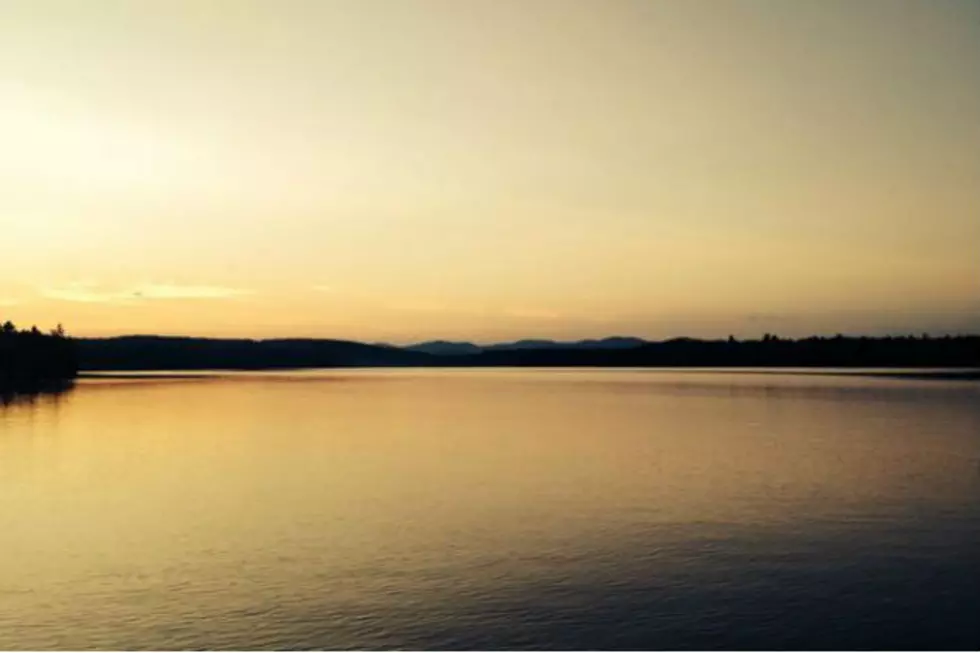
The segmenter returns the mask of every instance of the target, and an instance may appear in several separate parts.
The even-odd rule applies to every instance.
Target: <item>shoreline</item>
[[[906,368],[892,372],[885,369],[850,371],[838,368],[792,368],[784,370],[770,367],[751,368],[663,367],[640,367],[634,368],[585,366],[577,369],[595,370],[604,369],[614,370],[629,369],[678,373],[756,374],[815,376],[848,376],[919,380],[980,381],[980,369],[913,370]],[[134,380],[147,379],[212,379],[248,373],[283,372],[302,372],[314,370],[325,370],[336,372],[351,370],[484,370],[505,369],[568,370],[569,366],[430,366],[381,366],[359,367],[346,366],[342,367],[315,367],[201,370],[199,374],[189,370],[130,370],[92,370],[78,373],[77,380],[106,379]]]

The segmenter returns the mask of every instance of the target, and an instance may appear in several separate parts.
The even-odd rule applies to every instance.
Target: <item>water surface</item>
[[[186,649],[388,648],[459,649],[915,648],[978,649],[980,636],[980,385],[974,382],[810,375],[610,370],[405,370],[248,373],[196,378],[89,379],[67,394],[0,406],[0,649]]]

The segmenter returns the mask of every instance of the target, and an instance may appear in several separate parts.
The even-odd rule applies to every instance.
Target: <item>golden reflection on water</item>
[[[968,384],[861,379],[587,372],[357,371],[206,378],[85,381],[69,394],[0,408],[0,609],[43,634],[50,618],[68,619],[72,602],[89,601],[138,621],[139,607],[106,607],[105,602],[155,601],[153,589],[184,592],[196,610],[219,612],[261,593],[327,592],[329,602],[379,600],[399,577],[419,588],[441,570],[453,568],[462,587],[494,582],[505,560],[523,560],[519,574],[545,573],[562,559],[610,550],[638,534],[653,548],[686,527],[803,530],[829,524],[893,519],[916,506],[956,504],[976,493],[980,451],[976,386]],[[68,644],[126,642],[76,626],[88,634]],[[385,588],[365,589],[364,573],[376,567]],[[185,608],[155,607],[164,623]],[[151,639],[165,646],[181,640]]]

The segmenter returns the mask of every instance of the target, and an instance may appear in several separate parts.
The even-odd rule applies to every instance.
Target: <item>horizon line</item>
[[[814,333],[804,336],[782,336],[775,332],[763,332],[757,336],[743,337],[732,335],[719,337],[673,336],[657,339],[646,338],[641,336],[613,335],[568,339],[541,337],[528,337],[481,342],[446,338],[433,338],[411,341],[404,344],[382,341],[371,341],[325,336],[283,336],[261,337],[237,336],[202,336],[167,333],[128,333],[112,335],[75,335],[69,334],[69,338],[77,340],[104,340],[130,338],[144,338],[243,341],[257,342],[298,340],[313,341],[328,341],[387,347],[403,348],[426,344],[439,343],[470,345],[481,347],[529,342],[564,344],[577,344],[585,342],[600,342],[610,340],[639,340],[646,344],[653,344],[684,340],[707,342],[732,340],[740,342],[763,341],[768,336],[784,341],[797,341],[811,339],[833,339],[838,337],[856,339],[910,338],[915,339],[967,338],[980,337],[980,331],[935,333],[926,331],[913,332],[909,331],[874,335],[839,332],[831,333]]]

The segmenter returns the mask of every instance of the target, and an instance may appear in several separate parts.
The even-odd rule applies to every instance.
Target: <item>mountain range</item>
[[[403,347],[326,339],[220,339],[160,336],[134,336],[74,339],[80,370],[272,369],[330,367],[491,367],[495,366],[576,367],[649,367],[663,366],[754,367],[980,367],[980,336],[910,337],[814,337],[793,340],[767,335],[762,340],[702,340],[682,338],[656,342],[637,338],[617,337],[569,342],[545,340],[525,340],[483,346],[465,342],[431,341]]]
[[[525,339],[512,342],[479,345],[468,342],[457,342],[441,340],[429,341],[403,347],[409,351],[414,351],[437,355],[471,355],[489,351],[504,351],[542,349],[563,349],[567,350],[598,349],[629,349],[648,344],[644,339],[632,337],[613,336],[601,339],[590,339],[574,341],[561,341],[534,339]]]

